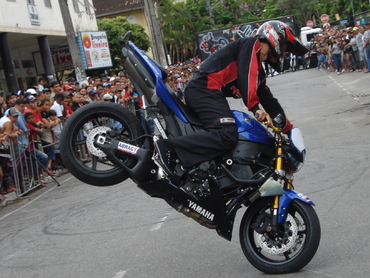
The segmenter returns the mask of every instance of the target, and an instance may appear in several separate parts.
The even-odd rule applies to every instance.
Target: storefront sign
[[[53,49],[51,49],[51,53],[54,66],[56,72],[69,69],[73,69],[74,68],[72,58],[70,51],[69,46]]]

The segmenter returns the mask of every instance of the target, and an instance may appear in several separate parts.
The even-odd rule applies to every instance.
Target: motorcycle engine
[[[252,166],[245,163],[241,163],[235,162],[237,163],[233,163],[228,167],[230,172],[236,177],[239,179],[248,180],[253,176],[253,172],[251,167]],[[216,177],[218,182],[221,189],[226,188],[231,188],[237,186],[236,182],[224,171],[220,171]]]

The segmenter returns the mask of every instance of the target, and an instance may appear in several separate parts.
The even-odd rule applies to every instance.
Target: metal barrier
[[[34,153],[30,150],[30,146],[24,146],[19,141],[18,146],[14,146],[13,140],[9,140],[9,146],[7,150],[3,150],[0,154],[0,158],[2,162],[3,178],[3,189],[5,186],[13,186],[16,188],[15,195],[11,196],[2,202],[6,202],[12,201],[23,197],[38,187],[45,185],[45,182],[37,169],[47,170],[37,159]],[[58,181],[52,176],[49,176],[49,183],[55,183],[60,186]],[[38,148],[34,142],[31,142],[33,148]]]
[[[2,161],[3,177],[3,187],[9,185],[14,186],[16,190],[13,196],[6,195],[7,199],[1,202],[3,204],[18,199],[23,198],[32,191],[37,188],[44,185],[45,183],[39,173],[38,169],[47,170],[37,158],[34,152],[29,150],[37,149],[43,152],[43,147],[41,143],[37,141],[32,141],[26,146],[19,142],[15,147],[13,140],[9,139],[7,142],[9,143],[6,149],[0,150],[0,164]],[[90,127],[88,123],[87,125],[81,130],[76,139],[76,152],[83,163],[89,163],[91,160],[91,156],[86,145],[86,132]],[[53,182],[59,186],[59,183],[54,176],[47,176],[49,180],[48,184]],[[29,138],[29,131],[20,135]],[[19,136],[17,140],[24,141]],[[56,144],[53,143],[44,147]]]

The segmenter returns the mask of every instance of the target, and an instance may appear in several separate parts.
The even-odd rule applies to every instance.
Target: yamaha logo
[[[194,202],[188,200],[189,204],[189,208],[193,210],[204,217],[211,221],[213,221],[214,217],[214,214],[206,210]]]

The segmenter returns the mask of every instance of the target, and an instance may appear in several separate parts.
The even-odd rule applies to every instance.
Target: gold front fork
[[[277,156],[275,162],[275,169],[278,171],[282,171],[283,169],[283,152],[282,143],[279,139],[279,142],[277,148]],[[279,195],[276,195],[274,198],[274,200],[272,208],[274,210],[279,208]]]

